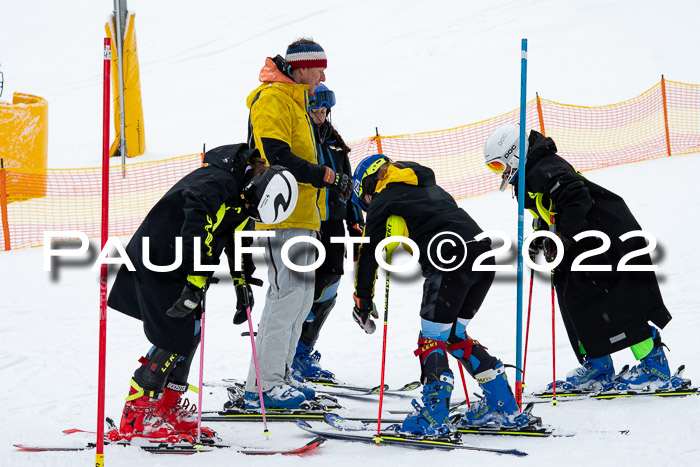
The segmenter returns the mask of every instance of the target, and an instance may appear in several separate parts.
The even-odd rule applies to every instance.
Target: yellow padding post
[[[129,13],[127,17],[123,47],[123,64],[122,62],[124,90],[125,135],[127,151],[127,157],[134,157],[145,153],[145,137],[138,61],[134,20],[135,22],[135,13]],[[118,155],[118,147],[121,135],[120,126],[119,87],[118,58],[116,50],[114,15],[112,14],[111,20],[105,25],[106,33],[112,40],[112,67],[111,74],[112,78],[115,137],[110,149],[110,156]]]
[[[28,94],[14,93],[12,103],[0,102],[0,153],[6,173],[5,187],[7,202],[19,201],[46,196],[46,179],[48,140],[48,102],[43,98]]]

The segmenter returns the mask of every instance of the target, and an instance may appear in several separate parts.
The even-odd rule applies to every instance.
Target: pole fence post
[[[667,98],[665,80],[664,75],[661,75],[661,88],[663,108],[664,120],[665,132],[667,151],[668,156],[671,156],[670,133],[669,128],[668,115]]]
[[[520,132],[518,180],[518,247],[516,325],[516,371],[515,398],[518,406],[522,411],[522,381],[523,377],[522,370],[522,326],[523,304],[523,262],[522,249],[524,241],[524,207],[525,185],[525,163],[526,155],[524,142],[526,137],[526,108],[527,56],[527,39],[523,38],[521,44],[521,86],[520,109]]]
[[[546,132],[544,122],[542,107],[540,98],[538,93],[536,93],[536,103],[541,133],[544,136],[546,136]]]
[[[7,172],[4,166],[4,159],[0,159],[0,200],[1,218],[5,251],[9,251],[11,249],[8,214],[7,189],[7,184],[6,182]]]
[[[381,141],[381,137],[378,131],[378,127],[375,127],[376,136],[373,139],[375,140],[377,147],[378,153],[383,154],[384,154],[383,151]]]
[[[105,380],[106,374],[106,332],[107,284],[107,263],[101,265],[100,278],[100,303],[99,326],[99,349],[98,384],[97,433],[95,467],[104,467]],[[101,249],[105,247],[108,237],[108,221],[109,168],[109,137],[110,87],[111,47],[111,42],[110,38],[104,38],[103,57],[104,61],[103,94],[103,140],[102,173],[101,225]]]

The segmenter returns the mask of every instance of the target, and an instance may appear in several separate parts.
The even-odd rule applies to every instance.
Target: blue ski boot
[[[263,392],[263,401],[266,409],[296,409],[300,408],[302,402],[306,401],[304,394],[291,386],[287,384],[283,384],[274,387],[267,391]],[[244,397],[246,409],[261,409],[258,393],[246,391]]]
[[[312,399],[316,396],[316,392],[314,388],[309,384],[304,382],[303,378],[295,377],[295,373],[293,369],[285,374],[285,383],[286,383],[303,394],[307,401]]]
[[[522,427],[541,423],[541,419],[532,415],[528,411],[521,414],[505,375],[503,363],[499,361],[495,367],[474,376],[479,382],[485,396],[471,405],[461,418],[453,419],[458,427],[483,426],[506,427]]]
[[[670,389],[674,386],[671,381],[672,377],[666,356],[663,347],[666,345],[661,342],[660,332],[654,327],[651,327],[652,331],[653,347],[647,355],[640,359],[640,363],[625,372],[617,376],[612,387],[616,390],[627,390],[650,391]]]
[[[452,431],[452,427],[449,421],[450,403],[450,399],[454,382],[454,378],[452,372],[443,372],[438,381],[432,374],[429,378],[429,382],[423,386],[423,390],[422,401],[425,406],[421,406],[415,399],[412,401],[415,411],[408,415],[399,429],[399,431],[420,435],[442,436]]]
[[[609,354],[603,357],[595,358],[583,357],[584,361],[583,365],[575,369],[568,373],[564,381],[557,380],[557,390],[588,392],[594,392],[602,390],[612,382],[615,375],[613,362]],[[547,387],[548,392],[552,390],[552,385],[550,382]]]
[[[314,379],[323,378],[334,379],[333,373],[322,368],[319,363],[321,356],[320,352],[316,351],[312,348],[299,340],[292,365],[293,376],[302,382],[305,378]]]
[[[640,363],[636,365],[624,373],[618,376],[614,383],[613,389],[617,390],[626,390],[649,391],[672,389],[671,375],[668,363],[662,346],[655,346],[649,354],[641,359]]]

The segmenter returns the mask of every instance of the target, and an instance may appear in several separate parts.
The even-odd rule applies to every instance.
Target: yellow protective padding
[[[390,215],[386,222],[386,237],[397,236],[409,237],[409,233],[404,218],[397,215]],[[388,244],[385,248],[387,252],[387,257],[393,253],[398,246],[402,246],[406,251],[412,254],[412,250],[410,246],[405,243],[399,242],[393,242]]]
[[[48,140],[48,102],[43,98],[28,94],[14,93],[12,103],[0,103],[0,156],[3,160],[4,169],[9,169],[4,182],[7,202],[19,201],[46,196],[46,179]]]
[[[145,153],[145,134],[142,105],[135,28],[135,13],[128,13],[125,30],[125,35],[123,47],[123,56],[124,110],[125,132],[127,152],[127,157],[134,157]],[[111,73],[113,98],[115,137],[110,149],[110,156],[118,155],[118,147],[121,135],[120,126],[119,87],[118,58],[116,50],[116,41],[114,16],[112,13],[111,20],[105,26],[107,35],[111,38],[111,52],[112,62]]]

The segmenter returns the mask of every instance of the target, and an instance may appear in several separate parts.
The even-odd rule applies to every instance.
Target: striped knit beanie
[[[287,48],[285,59],[292,69],[304,68],[327,67],[327,58],[323,48],[314,42],[313,44],[299,44],[293,47]]]

